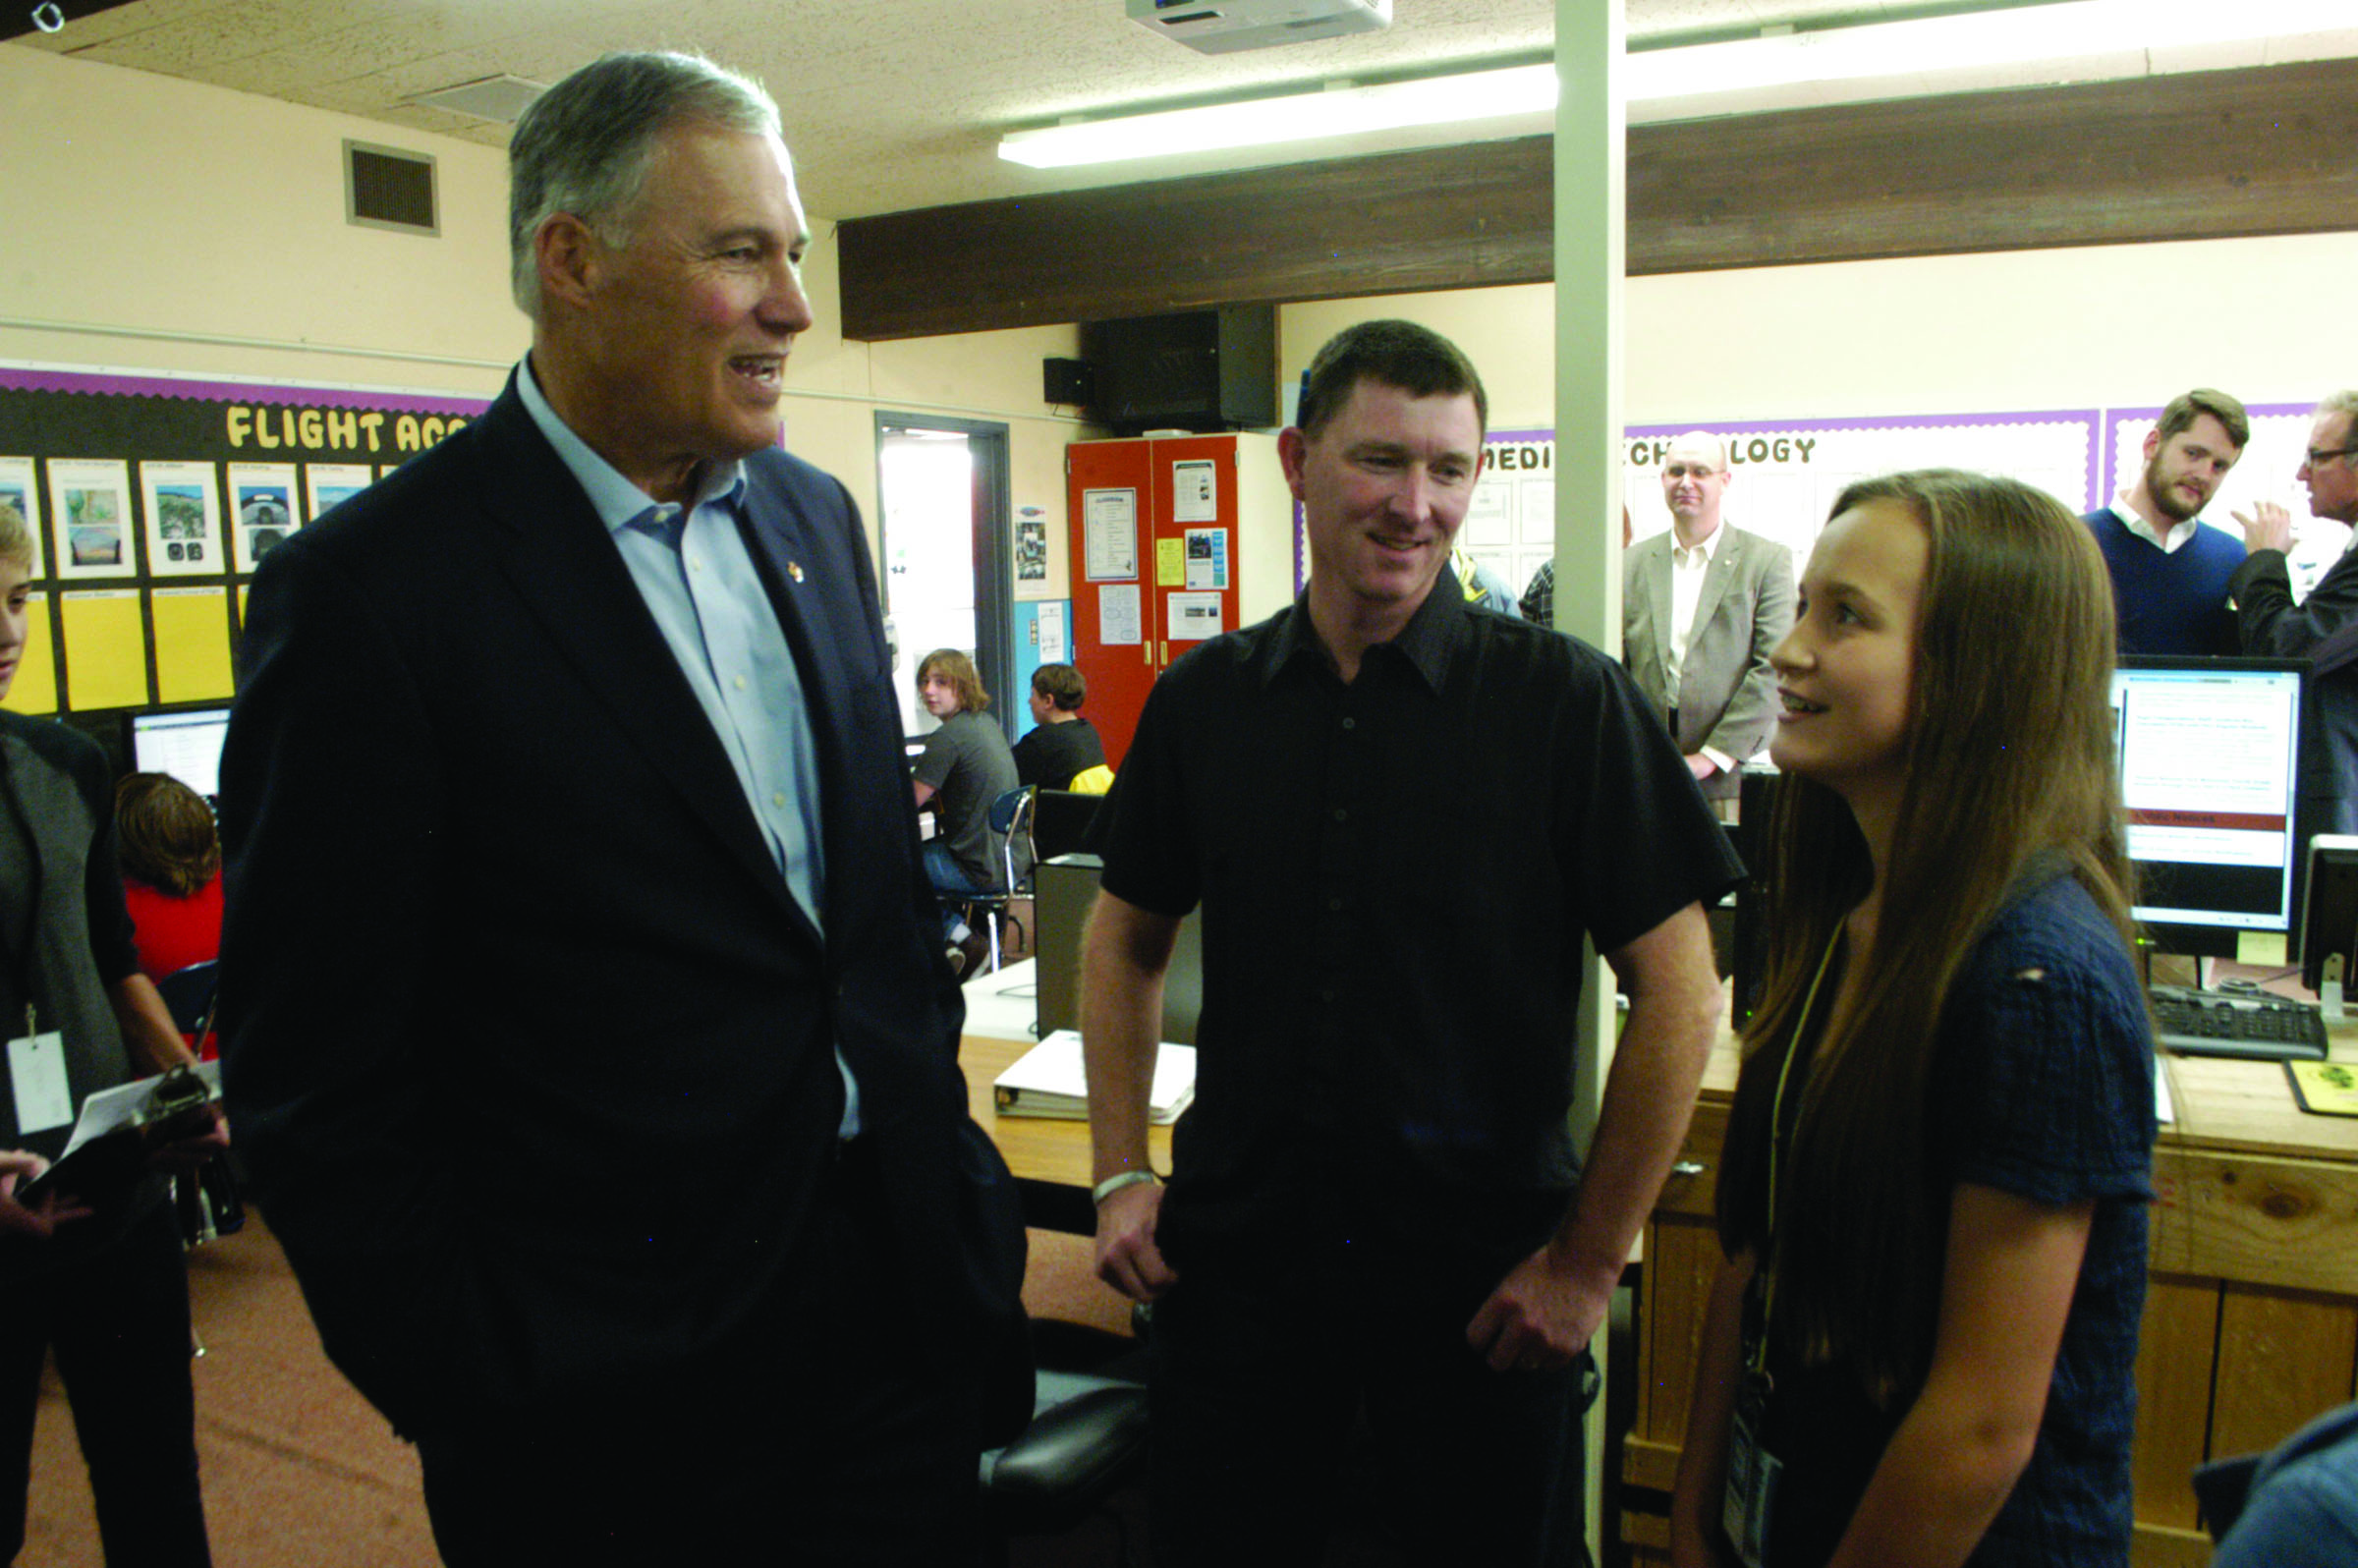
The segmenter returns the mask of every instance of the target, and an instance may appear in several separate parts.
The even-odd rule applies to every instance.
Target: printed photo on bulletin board
[[[216,466],[208,463],[141,463],[139,469],[146,521],[146,552],[150,576],[219,575],[225,570]]]
[[[28,457],[0,457],[0,503],[14,507],[25,520],[32,549],[30,581],[38,582],[46,578],[44,531],[39,505],[39,492],[35,477],[33,461]]]
[[[54,555],[57,576],[68,580],[132,576],[137,571],[134,549],[128,465],[123,461],[52,459],[47,466],[55,526]]]

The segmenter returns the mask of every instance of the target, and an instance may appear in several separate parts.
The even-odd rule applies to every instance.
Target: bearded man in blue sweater
[[[2199,387],[2169,402],[2143,446],[2144,470],[2111,505],[2086,515],[2113,581],[2120,654],[2232,655],[2240,651],[2235,616],[2228,603],[2230,580],[2244,559],[2240,540],[2220,529],[2204,527],[2198,517],[2249,441],[2249,421],[2242,403],[2222,391]]]

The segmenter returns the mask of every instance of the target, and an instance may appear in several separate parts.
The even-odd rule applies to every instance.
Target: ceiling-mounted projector
[[[1211,54],[1243,51],[1385,28],[1391,22],[1391,0],[1126,0],[1126,14],[1139,24],[1201,52]]]

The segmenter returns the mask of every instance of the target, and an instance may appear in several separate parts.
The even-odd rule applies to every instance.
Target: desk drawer
[[[1656,1206],[1657,1212],[1681,1214],[1710,1219],[1714,1213],[1716,1182],[1728,1118],[1728,1107],[1723,1103],[1708,1102],[1698,1105],[1692,1123]]]

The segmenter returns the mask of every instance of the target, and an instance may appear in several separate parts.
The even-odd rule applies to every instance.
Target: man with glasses
[[[2286,556],[2294,541],[2290,513],[2282,506],[2261,501],[2250,516],[2233,514],[2245,532],[2248,557],[2230,582],[2245,654],[2304,659],[2310,664],[2315,718],[2312,749],[2305,762],[2303,828],[2307,832],[2358,833],[2358,556],[2346,550],[2297,607],[2292,599]],[[2299,476],[2308,488],[2312,515],[2348,525],[2358,522],[2358,389],[2330,394],[2316,409]]]

